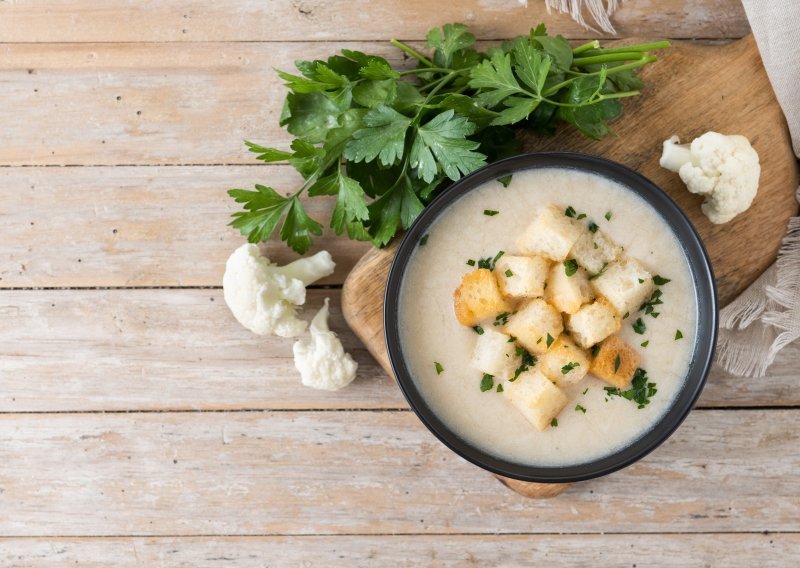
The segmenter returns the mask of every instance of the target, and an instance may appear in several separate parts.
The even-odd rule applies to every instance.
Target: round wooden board
[[[588,139],[570,128],[562,128],[554,138],[525,134],[524,147],[526,151],[578,151],[607,157],[637,170],[665,190],[688,215],[701,236],[710,256],[716,277],[721,305],[726,305],[752,283],[776,258],[790,217],[797,213],[795,191],[798,185],[798,170],[785,120],[772,90],[752,36],[721,47],[678,42],[642,73],[646,85],[642,96],[625,101],[623,117],[613,125],[617,135],[598,141]],[[690,194],[677,175],[658,166],[662,141],[675,134],[687,141],[709,130],[747,136],[760,155],[762,169],[759,193],[750,209],[727,224],[714,226],[701,212],[702,197]],[[353,269],[345,281],[342,297],[342,309],[349,325],[387,372],[391,374],[383,333],[383,296],[397,242],[382,250],[370,250]],[[557,492],[510,480],[504,480],[513,490],[528,496],[551,496]],[[640,43],[636,38],[623,43]]]

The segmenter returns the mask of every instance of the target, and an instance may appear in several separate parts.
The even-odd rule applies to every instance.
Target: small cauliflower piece
[[[516,338],[517,342],[534,355],[544,354],[563,331],[563,322],[561,314],[552,306],[540,298],[530,300],[515,313],[511,315],[503,328],[506,333]]]
[[[478,336],[473,354],[472,364],[477,370],[491,375],[499,379],[506,379],[512,375],[517,363],[515,352],[515,345],[508,335],[489,329],[484,329],[484,333]]]
[[[593,232],[586,228],[582,234],[570,251],[570,256],[576,259],[580,266],[584,267],[590,274],[596,274],[600,272],[604,266],[616,260],[622,254],[622,247],[613,242],[610,238],[601,231],[597,230]]]
[[[544,286],[548,273],[550,261],[538,255],[531,256],[503,255],[496,263],[494,272],[503,295],[514,299],[540,297],[544,294]]]
[[[620,315],[636,312],[650,296],[654,288],[652,276],[637,260],[627,257],[608,265],[605,271],[593,280],[592,284],[596,292],[606,298],[615,308]]]
[[[329,299],[326,298],[323,306],[312,320],[309,328],[310,338],[296,341],[293,348],[295,366],[301,374],[303,384],[312,388],[332,391],[340,389],[346,386],[354,380],[358,365],[344,349],[336,334],[330,330],[327,322],[329,313]]]
[[[503,394],[537,430],[543,431],[549,427],[552,421],[564,408],[569,403],[566,395],[538,370],[534,368],[520,374],[516,381],[505,383]]]
[[[566,335],[562,335],[540,359],[537,367],[547,378],[556,383],[557,386],[562,388],[567,386],[576,384],[584,378],[590,369],[591,361],[586,352],[569,339]]]
[[[690,144],[680,145],[678,136],[673,136],[664,142],[660,165],[667,169],[678,173],[690,192],[706,196],[701,209],[711,222],[717,224],[726,223],[749,208],[758,191],[760,172],[759,156],[746,137],[738,135],[725,135],[714,132],[708,132],[693,140]]]
[[[640,361],[640,357],[636,351],[617,336],[610,336],[600,343],[599,348],[591,363],[590,372],[598,378],[620,389],[625,389],[629,387]]]
[[[548,205],[540,210],[537,216],[517,241],[517,246],[523,253],[540,255],[555,261],[560,262],[567,258],[568,253],[580,236],[584,228],[581,223],[565,215],[564,211],[553,205]]]
[[[235,318],[248,329],[260,335],[274,334],[283,337],[295,337],[306,329],[306,322],[296,317],[296,307],[305,304],[306,286],[333,273],[335,265],[328,251],[322,251],[308,258],[302,258],[280,268],[262,255],[256,244],[245,244],[234,251],[227,261],[223,280],[224,298]]]
[[[494,318],[497,314],[511,311],[511,305],[502,297],[496,278],[489,269],[478,269],[464,275],[461,283],[454,293],[454,306],[457,319],[464,326],[475,326],[485,319]]]
[[[619,330],[621,326],[621,319],[613,305],[604,298],[600,297],[595,302],[586,305],[569,317],[567,326],[573,339],[577,345],[586,349],[598,343]]]
[[[585,270],[579,267],[571,276],[567,276],[567,272],[563,263],[557,263],[552,266],[548,277],[545,298],[557,309],[568,314],[573,314],[584,304],[594,299],[594,293]]]

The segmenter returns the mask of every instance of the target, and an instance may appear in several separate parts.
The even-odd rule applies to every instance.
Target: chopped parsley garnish
[[[572,371],[574,369],[580,366],[579,362],[569,362],[561,368],[561,372],[565,375]]]
[[[593,242],[593,247],[595,250],[599,249],[599,247],[597,243],[598,242]]]
[[[544,337],[539,337],[537,340],[536,345],[540,344],[543,338]]]
[[[504,274],[505,274],[506,277],[512,277],[514,274],[512,270],[511,269],[507,269]]]
[[[554,338],[548,333],[547,332],[546,341],[546,345],[548,349],[552,344],[554,342]]]
[[[683,334],[682,334],[681,330],[677,330],[675,336],[675,340],[679,340],[683,338]]]
[[[470,266],[475,266],[476,262],[475,260],[471,259],[470,259],[466,261],[466,264]]]
[[[509,337],[508,342],[508,343],[512,343],[516,341],[517,340],[516,336],[513,336],[513,335]]]
[[[576,218],[576,211],[572,206],[568,206],[565,211],[565,216],[572,218]]]
[[[630,315],[629,312],[626,311],[626,312],[623,317],[623,319],[627,319],[629,316]]]
[[[504,391],[504,388],[502,384],[498,384],[496,390],[496,392],[501,393]]]
[[[508,381],[512,382],[516,380],[520,375],[531,367],[535,365],[537,361],[536,357],[520,346],[516,346],[515,351],[516,355],[521,358],[521,362],[515,371],[513,377]]]
[[[590,232],[595,233],[598,231],[599,227],[596,223],[592,221],[588,224],[588,228]]]
[[[493,258],[482,258],[477,262],[478,267],[483,269],[494,270],[496,262],[504,255],[504,251],[500,250]]]
[[[658,286],[664,285],[672,281],[659,275],[655,275],[653,278],[653,282]]]
[[[617,373],[621,363],[620,355],[618,353],[615,358],[614,365],[614,371],[615,375]]]
[[[556,418],[553,418],[551,421],[550,426],[553,427],[558,427],[558,422]]]
[[[434,362],[435,366],[435,369],[437,373],[437,375],[440,375],[444,370],[443,366],[437,361],[438,362]]]
[[[662,292],[659,288],[653,291],[653,292],[649,300],[644,303],[640,306],[640,310],[644,310],[646,315],[648,314],[657,319],[659,312],[655,312],[654,310],[657,305],[663,304],[663,301],[661,300]]]
[[[637,403],[640,410],[650,403],[650,399],[657,393],[656,383],[648,382],[647,372],[639,367],[634,374],[631,388],[623,391],[615,387],[603,387],[609,396],[618,396]]]
[[[480,388],[481,392],[486,392],[494,387],[494,379],[493,375],[488,374],[484,373],[480,384]]]
[[[577,404],[575,408],[575,411],[577,411],[581,412],[585,414],[586,412],[586,408],[579,404]]]
[[[429,236],[429,234],[425,234],[420,240],[419,242],[419,246],[425,246],[427,243]]]
[[[507,176],[502,176],[498,178],[497,177],[497,181],[507,188],[510,183],[512,179],[512,175],[505,175]]]
[[[508,319],[511,314],[510,312],[502,312],[496,316],[493,325],[496,326],[504,325],[508,323]]]
[[[598,343],[591,348],[591,353],[593,357],[597,357],[601,347]]]
[[[581,220],[587,217],[588,216],[584,213],[580,213],[576,218],[577,220]]]
[[[566,276],[569,277],[573,276],[578,270],[578,262],[574,259],[570,259],[563,261]]]
[[[483,214],[487,216],[494,216],[500,213],[496,210],[489,210],[487,209],[483,211]]]
[[[582,395],[586,395],[587,391],[588,393],[589,388],[588,386],[582,393]]]
[[[640,284],[644,283],[644,279],[639,278],[638,281]]]
[[[642,319],[641,318],[637,318],[637,319],[632,326],[634,332],[641,335],[646,331],[646,325]]]
[[[480,326],[474,326],[472,329],[479,335],[483,335],[484,333],[484,329]]]
[[[607,221],[610,221],[612,217],[612,213],[611,211],[607,211],[604,216]]]
[[[641,347],[646,348],[649,344],[649,340],[647,340],[641,343]]]
[[[602,265],[602,266],[599,272],[590,276],[588,279],[593,280],[599,277],[604,274],[608,267],[608,263],[607,262]]]

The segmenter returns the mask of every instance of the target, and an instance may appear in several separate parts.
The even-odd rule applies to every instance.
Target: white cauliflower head
[[[244,326],[255,333],[263,335],[273,334],[283,337],[293,337],[303,333],[307,326],[306,322],[296,317],[296,307],[305,304],[306,286],[319,279],[332,274],[335,266],[330,254],[323,250],[312,257],[300,259],[281,268],[262,255],[256,244],[245,244],[238,248],[228,259],[223,280],[224,298],[236,319]]]
[[[758,190],[760,167],[758,154],[743,135],[725,135],[714,132],[707,132],[688,144],[680,145],[678,137],[674,136],[664,142],[660,165],[665,168],[678,173],[690,192],[705,195],[701,210],[715,224],[726,223],[749,208]]]
[[[310,326],[310,338],[296,341],[293,348],[295,366],[301,374],[303,384],[313,388],[333,391],[344,387],[355,379],[357,368],[357,364],[349,354],[345,352],[341,342],[335,333],[330,330],[327,322],[329,310],[329,299],[326,298],[323,306],[313,319]]]

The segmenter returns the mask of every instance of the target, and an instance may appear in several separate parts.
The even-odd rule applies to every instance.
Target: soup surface
[[[507,188],[495,180],[467,193],[438,218],[429,231],[425,245],[416,248],[405,275],[399,304],[401,348],[418,389],[438,417],[467,442],[496,457],[523,464],[548,466],[576,464],[594,460],[624,447],[646,433],[669,407],[683,385],[696,338],[697,304],[688,263],[682,248],[663,219],[646,202],[622,186],[606,178],[576,170],[551,168],[517,172]],[[640,409],[635,402],[607,393],[608,384],[590,375],[576,385],[564,388],[570,402],[557,417],[557,425],[539,433],[497,390],[480,391],[482,375],[471,363],[477,335],[471,328],[460,325],[454,314],[453,294],[465,273],[475,269],[466,260],[493,257],[500,251],[516,253],[515,243],[539,210],[550,203],[585,214],[584,222],[594,221],[605,234],[624,247],[625,254],[639,260],[650,272],[672,280],[663,286],[657,319],[640,311],[623,320],[618,336],[636,349],[641,358],[640,365],[659,389],[648,405]],[[647,327],[643,334],[635,332],[632,324],[640,317]],[[486,210],[500,212],[494,216],[483,214]]]

